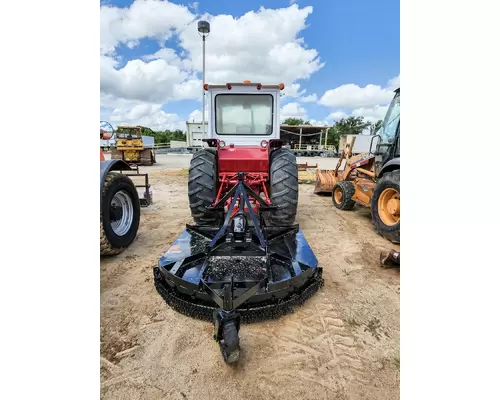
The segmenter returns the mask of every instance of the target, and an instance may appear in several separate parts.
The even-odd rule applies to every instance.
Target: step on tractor
[[[116,148],[112,153],[112,159],[120,159],[130,164],[150,166],[156,162],[154,149],[145,147],[144,139],[142,135],[142,128],[139,126],[118,126],[116,133]]]
[[[369,152],[353,156],[352,151],[353,145],[347,145],[338,162],[335,170],[316,170],[316,178],[315,193],[331,193],[333,205],[340,210],[351,210],[358,204],[370,208],[372,219],[378,233],[394,243],[400,243],[400,89],[398,88],[389,107],[379,132],[372,136]],[[341,170],[342,162],[345,161],[345,167]]]
[[[100,256],[108,256],[120,254],[135,240],[140,222],[140,208],[149,206],[153,202],[148,174],[140,174],[137,166],[132,166],[119,159],[106,160],[101,148],[100,154]],[[100,138],[108,141],[114,134],[113,126],[105,121],[101,121]],[[139,177],[146,182],[142,185],[136,185],[130,177]],[[137,188],[144,188],[144,196],[140,198]],[[103,129],[103,125],[109,125],[110,130]]]
[[[279,138],[279,99],[284,85],[268,85],[246,82],[222,85],[204,86],[209,103],[208,131],[204,148],[193,155],[188,176],[188,190],[189,204],[194,224],[187,224],[186,228],[159,261],[154,271],[154,282],[157,290],[171,308],[189,316],[213,322],[215,339],[226,363],[231,364],[238,362],[240,352],[239,331],[241,322],[253,322],[279,317],[290,312],[314,294],[323,284],[322,269],[299,226],[295,223],[299,197],[298,169],[294,155]]]

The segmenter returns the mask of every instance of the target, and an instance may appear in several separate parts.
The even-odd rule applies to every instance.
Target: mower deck
[[[199,319],[212,320],[213,311],[224,306],[224,286],[229,283],[233,288],[233,306],[241,315],[243,322],[253,322],[273,318],[292,312],[295,305],[300,305],[322,286],[322,269],[318,267],[318,262],[300,229],[295,226],[287,228],[263,228],[264,239],[267,239],[267,249],[262,249],[254,229],[250,228],[251,237],[244,247],[239,249],[231,243],[226,243],[224,235],[208,254],[206,250],[220,229],[209,228],[187,225],[185,230],[159,261],[155,273],[155,284],[160,294],[171,307],[182,313]]]
[[[322,271],[315,256],[297,225],[283,227],[267,225],[265,214],[277,210],[276,206],[265,202],[245,182],[245,173],[238,173],[238,183],[221,199],[209,209],[220,215],[221,226],[198,226],[188,225],[180,236],[160,259],[154,271],[154,280],[157,291],[172,308],[188,316],[214,322],[214,338],[219,344],[224,360],[228,363],[235,363],[239,357],[239,336],[240,322],[255,322],[278,317],[293,311],[293,307],[301,304],[315,293],[323,284]],[[251,206],[250,197],[259,204],[259,216],[254,212]],[[231,204],[226,211],[224,206],[229,199]]]

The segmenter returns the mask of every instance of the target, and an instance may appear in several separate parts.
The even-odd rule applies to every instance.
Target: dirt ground
[[[191,220],[188,207],[186,171],[162,170],[156,166],[149,171],[155,202],[150,208],[142,210],[141,224],[137,239],[132,246],[119,256],[101,259],[101,399],[218,399],[357,399],[384,400],[399,399],[399,302],[400,278],[398,269],[385,269],[379,266],[379,251],[394,248],[391,244],[376,234],[370,220],[369,211],[360,207],[350,213],[334,209],[329,197],[313,195],[313,185],[301,185],[300,192],[298,222],[323,268],[325,286],[294,313],[278,320],[242,326],[240,333],[242,351],[239,363],[235,368],[224,364],[216,342],[212,338],[212,324],[185,317],[169,308],[154,289],[152,267]]]

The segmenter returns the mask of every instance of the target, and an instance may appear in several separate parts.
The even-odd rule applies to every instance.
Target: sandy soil
[[[376,234],[371,223],[368,210],[359,208],[351,212],[342,212],[333,208],[329,197],[313,195],[313,185],[301,185],[298,222],[324,270],[325,286],[295,313],[274,321],[242,326],[240,333],[242,352],[238,367],[231,367],[224,364],[216,342],[212,338],[212,325],[179,314],[169,308],[153,288],[152,269],[158,259],[191,220],[187,200],[187,177],[184,171],[165,171],[158,165],[148,170],[154,190],[155,205],[142,211],[141,227],[136,241],[126,252],[113,258],[101,259],[101,399],[108,399],[315,399],[399,399],[399,270],[380,268],[378,261],[380,251],[392,249],[392,245]]]

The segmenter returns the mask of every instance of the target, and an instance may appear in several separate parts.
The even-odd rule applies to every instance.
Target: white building
[[[186,121],[187,130],[186,139],[187,143],[187,147],[203,147],[202,139],[204,138],[203,124],[202,122]],[[209,131],[208,130],[208,124],[205,120],[205,132]]]

